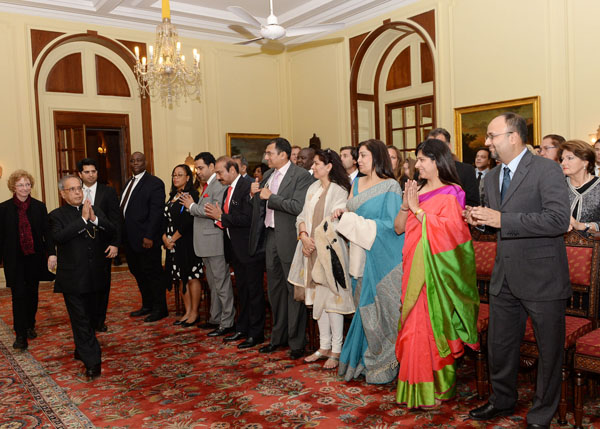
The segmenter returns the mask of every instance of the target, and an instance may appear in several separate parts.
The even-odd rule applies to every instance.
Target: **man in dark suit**
[[[455,164],[460,181],[466,197],[466,204],[470,206],[478,206],[480,203],[479,190],[477,184],[474,166],[461,162],[455,157]],[[450,134],[445,128],[436,128],[429,133],[428,138],[433,138],[446,142],[450,147],[451,138]]]
[[[144,154],[136,152],[131,155],[130,166],[133,176],[127,183],[124,189],[120,204],[120,208],[124,218],[124,226],[122,233],[129,269],[136,279],[142,298],[142,307],[138,310],[132,312],[129,316],[136,317],[147,315],[144,322],[153,322],[168,316],[166,301],[166,282],[164,278],[161,258],[162,254],[161,249],[162,223],[165,198],[165,188],[162,180],[146,171],[146,160]]]
[[[119,202],[116,191],[111,187],[98,182],[98,173],[96,161],[90,158],[84,158],[78,162],[77,167],[79,172],[78,174],[83,183],[83,189],[84,199],[89,200],[92,205],[100,210],[105,214],[116,229],[116,233],[112,236],[110,241],[105,242],[105,247],[106,283],[104,288],[99,294],[97,298],[96,307],[93,323],[95,329],[99,332],[107,332],[106,317],[110,291],[111,281],[111,267],[113,258],[117,256],[120,244],[121,216],[119,208]]]
[[[50,213],[50,226],[52,238],[57,248],[57,269],[54,292],[63,294],[70,320],[75,344],[75,358],[84,362],[86,369],[86,376],[90,379],[98,377],[101,372],[101,350],[94,331],[93,318],[97,293],[105,287],[106,279],[104,244],[107,239],[103,235],[112,236],[115,232],[115,228],[106,217],[87,200],[83,202],[82,182],[77,176],[65,176],[59,182],[60,193],[66,204]]]
[[[270,168],[265,174],[262,181],[252,183],[251,189],[253,212],[249,249],[250,255],[256,255],[264,242],[268,285],[268,294],[273,316],[273,326],[269,345],[262,347],[259,351],[263,353],[271,353],[281,346],[288,344],[291,350],[290,355],[294,360],[304,355],[306,321],[307,315],[304,303],[294,300],[294,288],[287,280],[297,242],[295,222],[303,207],[307,189],[314,179],[306,170],[293,164],[289,160],[291,149],[290,143],[285,138],[276,138],[269,143],[265,151],[265,158]]]
[[[205,211],[208,216],[217,221],[217,225],[223,228],[224,245],[226,259],[234,269],[237,294],[240,310],[236,324],[236,331],[233,335],[224,338],[224,342],[246,339],[237,346],[241,349],[249,348],[264,342],[265,304],[264,300],[263,279],[265,261],[264,252],[258,252],[253,256],[248,255],[248,247],[252,217],[252,207],[250,199],[250,192],[251,182],[243,179],[238,170],[238,165],[232,158],[222,157],[216,160],[215,169],[216,176],[222,185],[227,187],[221,206],[210,204],[205,205]]]
[[[542,157],[532,155],[526,148],[527,131],[526,120],[512,112],[494,118],[487,127],[486,143],[493,156],[502,163],[487,174],[484,180],[485,193],[489,207],[467,207],[465,215],[470,224],[485,225],[498,229],[497,254],[489,288],[490,312],[488,335],[489,368],[493,393],[487,404],[470,412],[471,419],[488,420],[501,415],[512,415],[517,399],[517,374],[519,366],[520,346],[528,315],[532,322],[539,352],[536,392],[527,419],[529,428],[548,428],[560,399],[561,373],[565,335],[565,315],[566,301],[571,295],[567,256],[563,235],[568,231],[570,217],[568,191],[563,174],[558,164]]]
[[[231,157],[237,164],[239,168],[239,173],[243,179],[249,181],[251,184],[254,180],[253,177],[252,177],[247,173],[249,165],[249,164],[246,158],[242,155],[237,154],[239,155],[234,155]]]

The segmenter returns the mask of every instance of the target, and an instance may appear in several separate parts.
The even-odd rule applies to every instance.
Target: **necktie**
[[[90,203],[92,203],[91,194],[91,190],[90,188],[86,188],[85,192],[86,194],[86,199],[90,201]]]
[[[127,207],[128,200],[129,198],[136,179],[135,176],[133,176],[128,187],[124,197],[120,205],[121,212],[124,216],[125,210],[126,205]]]
[[[478,175],[476,181],[477,179],[477,184],[479,188],[480,184],[482,177],[483,173],[482,172],[478,172]]]
[[[203,197],[204,196],[204,192],[205,192],[208,185],[208,183],[204,183],[201,196],[199,197]]]
[[[277,194],[280,182],[280,177],[281,173],[277,170],[274,172],[273,179],[269,187],[269,188],[273,194]],[[267,227],[274,228],[274,214],[273,210],[269,208],[267,203],[267,207],[265,217],[265,226]]]
[[[503,182],[502,181],[501,194],[501,202],[502,202],[505,195],[506,195],[507,191],[509,188],[511,180],[510,175],[510,170],[508,167],[504,167]]]
[[[223,212],[226,214],[230,213],[229,212],[229,204],[231,196],[232,191],[232,187],[230,185],[227,190],[226,198],[225,199],[223,205]],[[219,228],[224,229],[222,225],[221,221],[217,221],[216,224]]]

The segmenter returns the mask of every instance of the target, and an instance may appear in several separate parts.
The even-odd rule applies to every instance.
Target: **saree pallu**
[[[436,406],[436,400],[446,400],[454,397],[456,390],[455,359],[463,354],[465,343],[474,349],[478,348],[477,321],[479,306],[479,298],[476,282],[475,261],[470,232],[462,217],[462,208],[465,200],[464,193],[458,186],[449,185],[419,196],[420,207],[425,211],[421,224],[411,212],[405,227],[406,240],[403,252],[402,313],[398,327],[399,333],[396,345],[396,356],[400,365],[396,401],[410,408]]]
[[[405,235],[397,235],[394,230],[394,220],[402,204],[401,190],[397,181],[389,179],[359,193],[355,183],[353,196],[347,203],[347,209],[361,218],[375,223],[376,231],[372,244],[365,252],[364,269],[361,276],[353,276],[352,281],[353,294],[356,310],[341,352],[338,374],[348,381],[364,374],[367,383],[380,384],[391,382],[397,376],[398,366],[394,352],[400,305],[402,270],[402,249]]]

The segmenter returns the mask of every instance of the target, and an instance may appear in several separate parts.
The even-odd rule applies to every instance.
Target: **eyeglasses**
[[[541,151],[548,151],[553,149],[557,149],[557,147],[553,146],[542,146],[541,149]]]
[[[186,174],[172,174],[172,177],[175,178],[175,177],[180,178],[185,177],[188,175]]]
[[[83,188],[81,187],[83,186],[75,186],[77,187],[73,187],[65,189],[64,190],[64,191],[71,192],[81,192]]]
[[[487,133],[485,136],[487,141],[488,140],[493,141],[494,139],[495,138],[504,135],[514,133],[514,131],[509,131],[507,132],[495,134],[491,133]]]
[[[15,187],[18,188],[30,188],[32,187],[31,183],[25,183],[23,184],[16,184]]]

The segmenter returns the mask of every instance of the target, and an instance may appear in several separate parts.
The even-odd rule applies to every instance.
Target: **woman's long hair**
[[[457,172],[454,160],[447,144],[441,140],[435,139],[428,139],[419,144],[415,152],[418,156],[419,151],[425,156],[435,161],[440,181],[446,185],[459,184],[461,183]],[[426,179],[419,178],[418,184],[421,189],[427,182]]]
[[[328,149],[323,150],[317,149],[314,156],[317,157],[326,165],[331,163],[332,167],[328,174],[328,178],[330,182],[335,183],[350,192],[351,186],[350,181],[339,156],[334,150]]]
[[[394,176],[398,182],[401,178],[403,174],[403,163],[404,163],[403,159],[402,154],[398,148],[392,145],[388,145],[390,146],[387,146],[388,151],[392,149],[395,153],[397,158],[397,165],[395,169],[393,169]],[[390,161],[391,163],[391,158]]]
[[[384,179],[395,179],[394,174],[392,170],[390,157],[386,146],[382,141],[374,139],[370,139],[360,143],[358,146],[358,152],[363,145],[372,155],[372,168],[378,177]]]
[[[183,192],[191,193],[194,189],[194,177],[191,170],[189,166],[185,164],[180,164],[175,166],[173,170],[171,176],[175,173],[176,168],[183,168],[187,176],[187,181],[185,186]],[[169,199],[171,199],[176,195],[178,191],[173,184],[173,182],[171,179],[171,191],[170,189]]]

